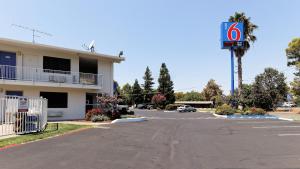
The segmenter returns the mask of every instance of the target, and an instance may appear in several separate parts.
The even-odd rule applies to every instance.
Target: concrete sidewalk
[[[110,121],[106,122],[95,122],[85,121],[81,120],[83,121],[57,121],[47,122],[50,123],[61,123],[68,124],[83,125],[88,125],[95,126],[104,125],[108,125],[112,123]]]
[[[272,115],[282,118],[293,119],[295,121],[300,121],[300,114],[293,112],[269,112],[270,115]]]

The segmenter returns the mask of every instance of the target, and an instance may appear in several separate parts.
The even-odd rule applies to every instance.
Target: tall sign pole
[[[229,49],[231,54],[231,95],[234,96],[234,49],[239,48],[243,48],[244,34],[244,27],[243,23],[239,22],[222,22],[221,27],[221,48],[224,49]]]
[[[232,46],[230,50],[231,52],[231,96],[234,96],[234,49]]]

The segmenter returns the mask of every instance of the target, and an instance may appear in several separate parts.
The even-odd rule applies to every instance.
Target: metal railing
[[[41,131],[45,129],[47,122],[47,99],[39,98],[33,98],[13,96],[6,96],[4,97],[0,97],[0,136],[10,135],[17,134],[22,134]],[[26,109],[24,109],[24,103],[19,103],[25,100]],[[19,106],[23,104],[23,108]]]
[[[65,71],[46,69],[37,68],[29,67],[16,66],[4,65],[0,65],[0,79],[28,81],[39,82],[61,83],[72,84],[93,85],[94,85],[102,87],[103,83],[103,75],[101,74],[96,74],[77,72]]]

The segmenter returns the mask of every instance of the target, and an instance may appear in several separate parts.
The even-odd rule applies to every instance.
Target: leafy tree
[[[296,76],[294,80],[291,84],[291,88],[292,92],[295,96],[295,100],[299,105],[300,103],[300,38],[294,38],[289,44],[287,49],[286,50],[286,54],[288,61],[287,65],[290,66],[294,66],[296,69],[295,76]]]
[[[156,107],[163,108],[165,104],[166,100],[166,97],[163,95],[159,93],[157,94],[156,94],[152,97],[152,101],[151,101],[154,105]]]
[[[121,94],[124,104],[132,105],[132,88],[130,84],[126,83],[122,88],[121,90]]]
[[[246,16],[244,12],[235,12],[235,14],[234,15],[229,17],[229,22],[243,22],[244,24],[244,45],[245,46],[234,49],[235,56],[237,57],[238,67],[238,90],[239,96],[241,95],[242,91],[242,82],[243,84],[242,75],[242,58],[245,54],[250,48],[250,44],[252,41],[252,43],[256,41],[257,37],[253,35],[254,30],[258,28],[258,26],[254,24],[250,21],[251,19],[251,18]]]
[[[144,82],[143,86],[144,90],[144,100],[146,103],[150,103],[153,96],[153,86],[154,82],[153,81],[152,74],[148,66],[147,66],[144,77],[143,76]]]
[[[112,82],[115,84],[113,84],[114,86],[114,93],[113,91],[114,96],[119,96],[120,94],[120,90],[121,90],[119,85],[117,81]]]
[[[240,105],[243,107],[253,107],[253,103],[252,88],[253,90],[252,84],[243,84],[242,87],[243,88],[242,93],[240,97],[238,95],[238,89],[235,89],[234,94],[234,96],[233,97],[229,96],[228,104],[232,103],[233,101],[235,104],[235,106]]]
[[[290,66],[295,66],[297,70],[298,71],[294,74],[299,77],[300,77],[300,38],[296,38],[294,39],[288,44],[288,48],[286,50],[286,54],[288,61],[287,65]]]
[[[203,88],[202,95],[203,95],[205,100],[208,101],[213,101],[215,103],[217,98],[215,97],[221,97],[222,95],[222,90],[221,90],[219,85],[217,84],[216,84],[215,80],[211,79],[212,80],[209,80],[207,84],[204,89]]]
[[[182,97],[182,101],[203,101],[204,99],[203,95],[201,93],[194,91],[189,92],[185,93],[183,99]]]
[[[185,93],[181,92],[176,92],[175,95],[176,101],[183,101],[183,99],[185,95]]]
[[[158,80],[159,85],[158,88],[158,92],[165,96],[166,98],[166,103],[164,104],[173,104],[175,101],[175,96],[173,86],[173,81],[171,79],[168,68],[167,68],[165,63],[162,63],[160,70],[160,74]]]
[[[143,99],[144,97],[143,98],[143,93],[142,89],[139,84],[137,79],[136,79],[133,85],[132,90],[132,99],[134,104],[138,104],[143,103]]]
[[[283,73],[281,73],[275,69],[271,68],[266,68],[263,73],[256,76],[253,85],[252,91],[253,103],[255,107],[264,108],[262,109],[270,110],[274,108],[278,103],[285,100],[288,90],[287,84],[285,83],[285,79],[286,79]]]
[[[295,78],[293,82],[291,84],[292,89],[292,93],[296,96],[300,97],[300,78]]]

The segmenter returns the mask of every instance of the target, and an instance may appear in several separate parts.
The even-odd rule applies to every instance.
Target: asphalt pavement
[[[66,135],[14,147],[0,151],[0,169],[36,169],[239,169],[285,169],[300,168],[300,123],[277,120],[253,120],[223,119],[216,118],[208,113],[189,113],[167,112],[145,111],[137,111],[136,113],[149,118],[147,122],[113,124],[103,128],[102,127],[94,128]]]

